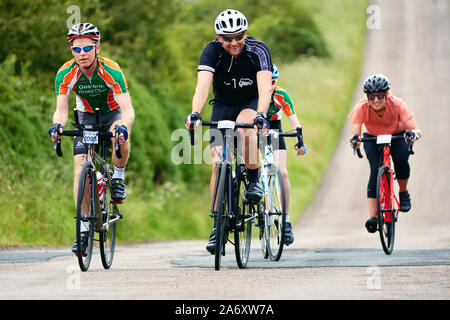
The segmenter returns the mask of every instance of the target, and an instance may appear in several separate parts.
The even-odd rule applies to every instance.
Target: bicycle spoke
[[[239,179],[240,181],[236,187],[237,196],[238,196],[236,209],[235,216],[236,222],[236,226],[234,234],[235,238],[235,250],[236,260],[239,268],[245,268],[247,264],[250,252],[251,240],[252,219],[251,206],[246,203],[245,198],[246,184],[244,179]]]
[[[272,169],[275,174],[268,176],[268,186],[269,194],[267,198],[265,217],[265,234],[267,245],[268,253],[271,260],[278,261],[281,256],[284,244],[284,233],[286,216],[285,205],[285,197],[283,180],[279,169],[276,170]]]

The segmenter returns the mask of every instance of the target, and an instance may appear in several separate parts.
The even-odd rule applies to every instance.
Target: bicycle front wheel
[[[101,256],[102,264],[105,269],[109,269],[111,266],[113,261],[115,248],[116,236],[116,231],[117,223],[116,219],[119,218],[119,213],[117,205],[112,203],[111,198],[111,183],[112,182],[108,181],[105,187],[105,196],[104,201],[100,203],[102,211],[102,215],[103,229],[99,232],[99,236],[100,252]]]
[[[390,171],[387,166],[383,166],[378,170],[377,183],[377,191],[376,195],[377,207],[377,219],[381,243],[384,251],[388,255],[392,253],[394,245],[395,227],[394,208],[391,197],[391,189],[392,187],[390,177]]]
[[[238,199],[237,200],[238,202],[236,207],[235,218],[235,230],[234,234],[235,246],[235,250],[236,260],[239,268],[245,268],[247,264],[250,252],[251,241],[252,223],[252,217],[251,206],[247,203],[245,199],[246,185],[245,181],[243,177],[239,177],[238,181],[237,190],[236,189]]]
[[[268,180],[268,195],[265,200],[265,221],[264,226],[267,250],[269,256],[272,261],[278,261],[281,257],[284,244],[284,236],[286,219],[285,196],[284,184],[280,170],[274,165],[269,171]]]
[[[228,207],[227,187],[228,171],[226,166],[227,165],[223,164],[219,166],[219,172],[218,176],[219,180],[219,184],[216,196],[217,202],[217,213],[215,219],[215,236],[216,240],[215,249],[215,270],[220,270],[222,255],[224,254],[226,237],[225,233],[227,232],[226,227],[226,221],[225,217],[228,213],[229,205]]]
[[[95,173],[88,161],[83,166],[81,172],[78,189],[76,223],[76,229],[77,255],[80,268],[83,271],[87,271],[90,265],[93,249],[94,227],[95,208],[94,199],[94,192],[99,192],[95,189],[97,188],[96,179],[93,178]]]

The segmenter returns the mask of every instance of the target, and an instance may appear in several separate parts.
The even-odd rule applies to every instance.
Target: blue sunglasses
[[[95,48],[93,47],[96,45],[87,45],[82,47],[78,46],[73,46],[71,47],[74,52],[76,53],[80,53],[81,51],[82,50],[87,53],[88,52]]]

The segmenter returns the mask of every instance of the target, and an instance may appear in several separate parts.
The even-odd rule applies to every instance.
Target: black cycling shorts
[[[215,122],[216,121],[226,120],[235,121],[242,110],[247,109],[257,110],[258,103],[258,99],[257,97],[246,103],[241,106],[227,105],[219,100],[215,99],[211,116],[211,121]],[[219,131],[215,128],[210,128],[210,148],[222,145],[222,137]],[[215,139],[218,138],[220,137],[220,139]]]
[[[271,142],[273,150],[286,150],[286,146],[284,137],[280,136],[276,139],[272,138]],[[282,133],[282,127],[281,120],[271,120],[273,121],[269,121],[270,128],[272,131],[272,129],[278,132],[278,133]]]
[[[122,114],[119,108],[117,108],[109,112],[100,115],[100,124],[105,124],[110,126],[116,121],[122,119]],[[76,136],[74,139],[73,150],[74,156],[80,154],[87,154],[88,150],[87,145],[83,141],[83,137]],[[95,114],[81,111],[77,111],[80,124],[96,124]]]

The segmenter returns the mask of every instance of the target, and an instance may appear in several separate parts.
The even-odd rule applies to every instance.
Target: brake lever
[[[120,159],[122,158],[121,149],[120,151],[119,137],[120,133],[119,129],[119,125],[115,125],[115,152],[118,159]]]
[[[61,142],[59,138],[60,136],[59,130],[62,126],[60,125],[56,127],[55,134],[54,148],[58,157],[62,157],[63,154],[61,148]]]

